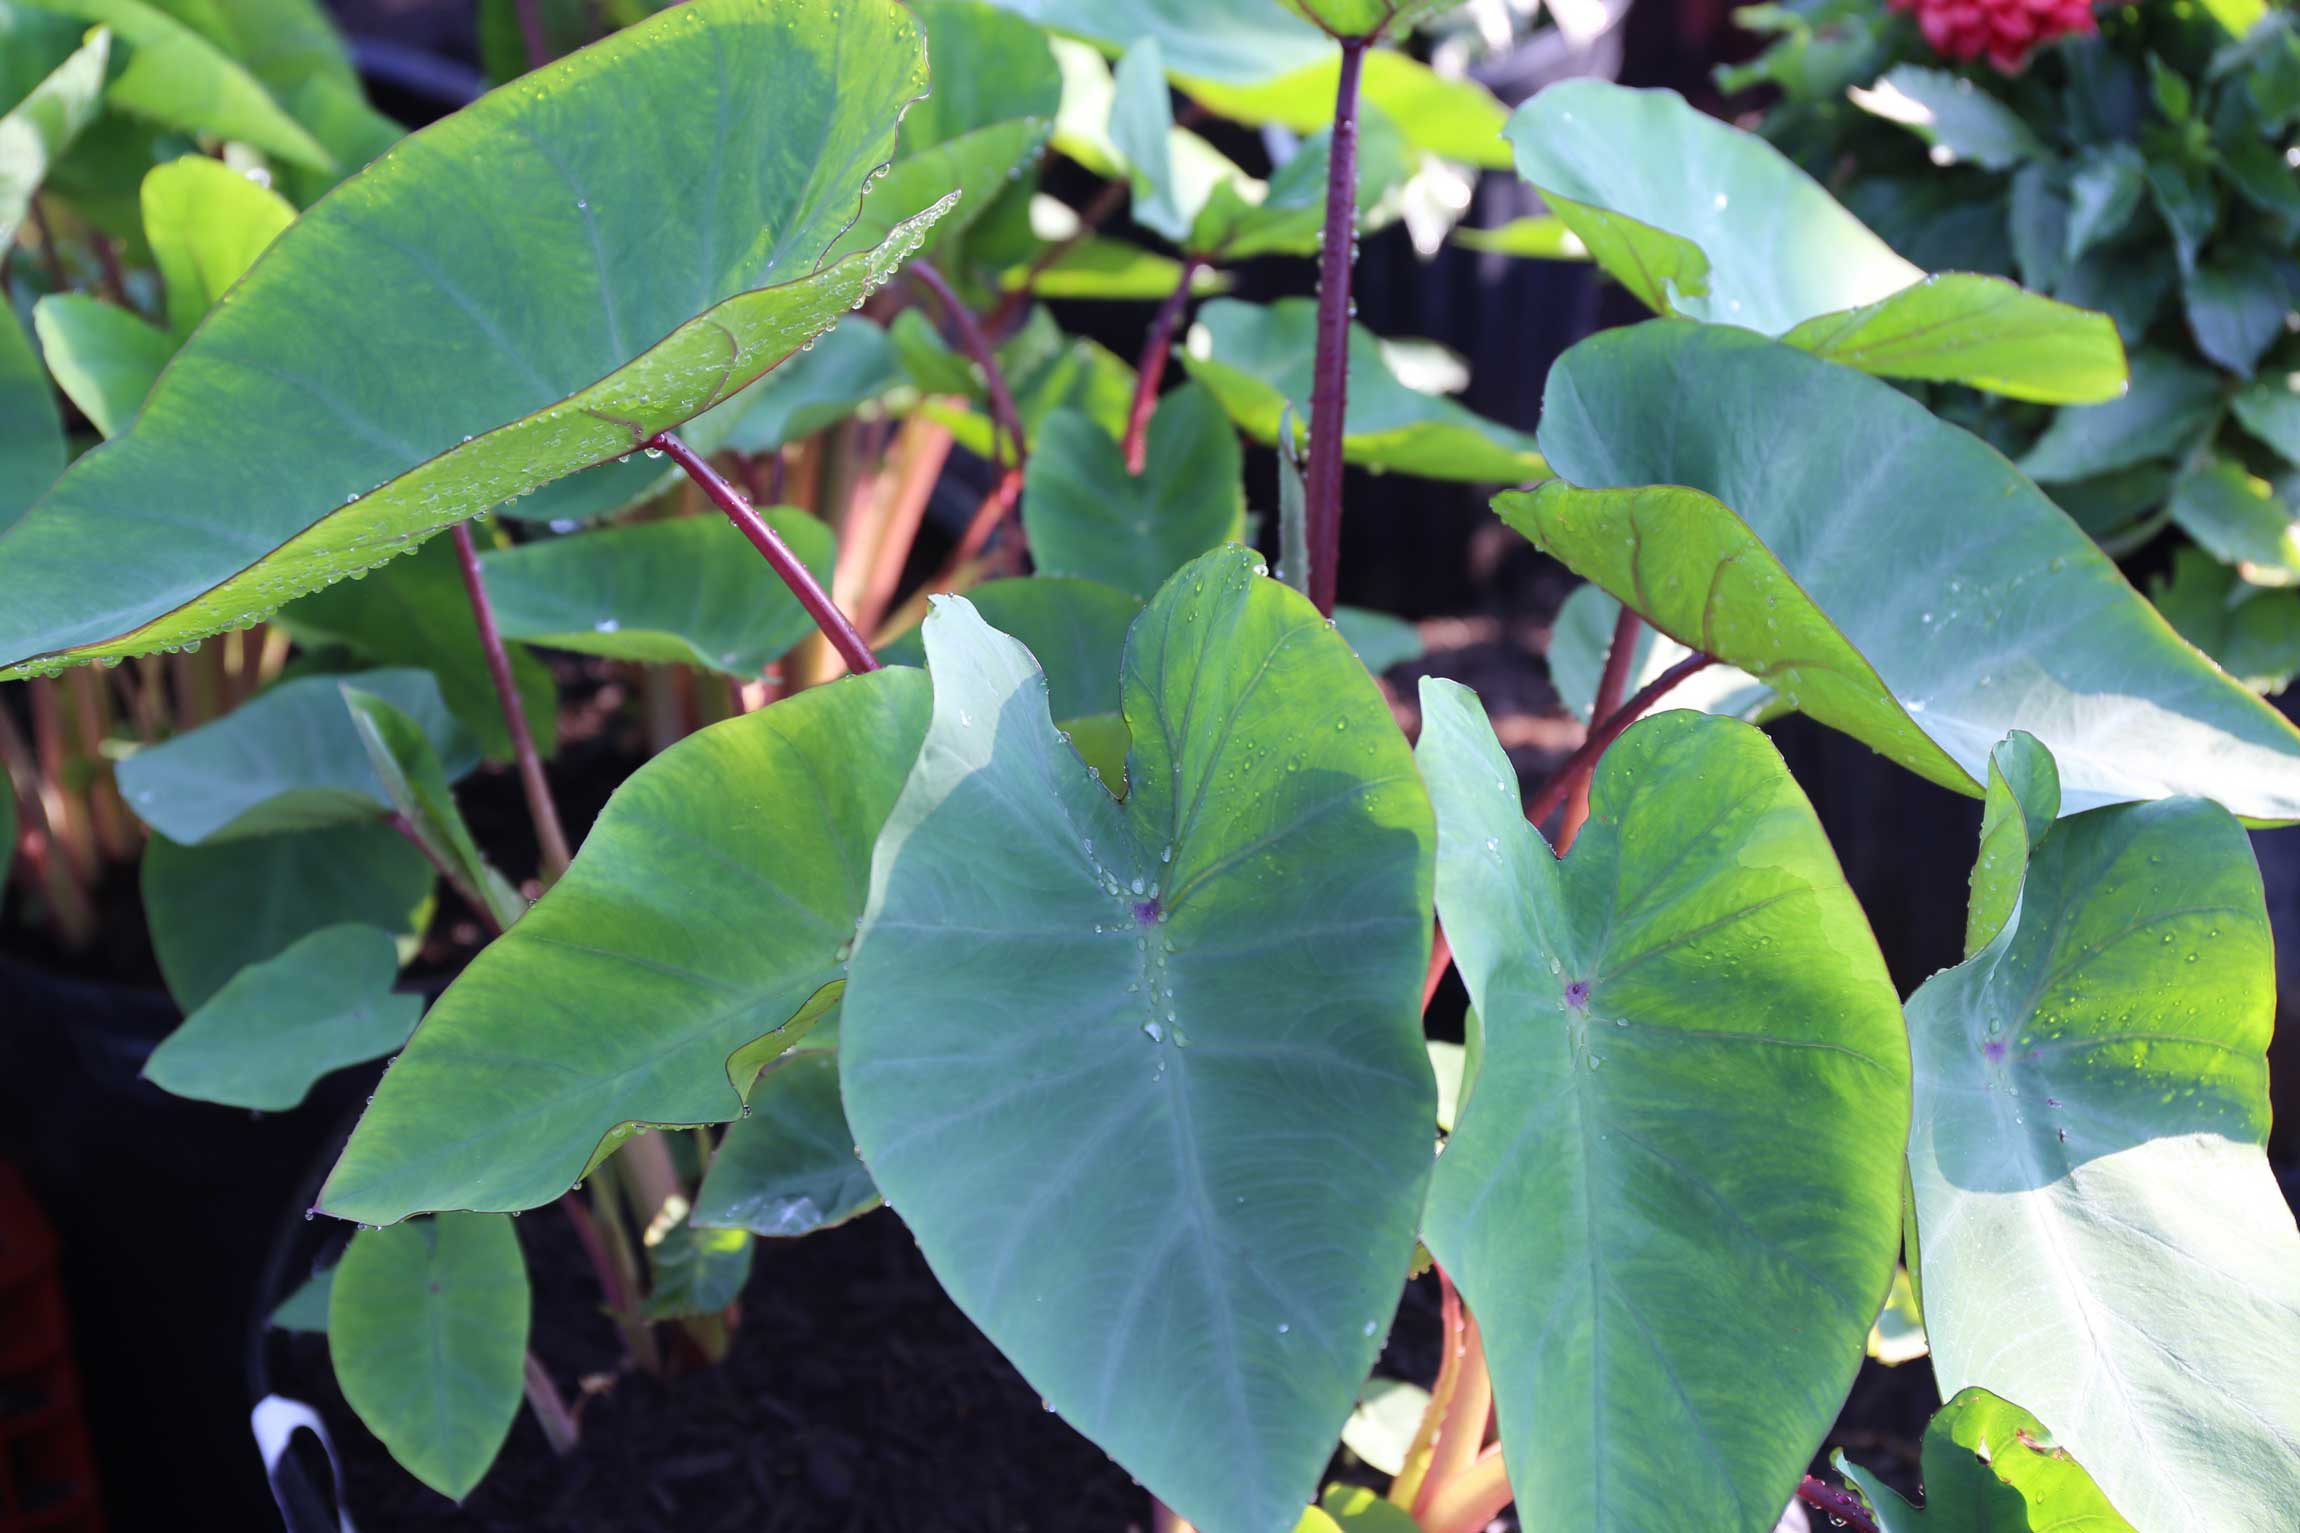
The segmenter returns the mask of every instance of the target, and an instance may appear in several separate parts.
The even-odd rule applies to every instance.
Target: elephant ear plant
[[[1914,379],[2073,408],[2120,395],[2127,358],[2109,319],[1990,274],[1913,266],[1774,150],[1661,94],[1561,84],[1516,113],[1390,49],[1427,5],[694,0],[601,39],[534,28],[535,69],[396,146],[321,109],[332,75],[262,77],[219,41],[115,3],[13,9],[54,56],[21,93],[46,292],[3,380],[37,406],[4,443],[0,666],[101,765],[64,793],[8,725],[38,913],[68,908],[57,827],[133,809],[156,950],[188,1017],[146,1072],[180,1094],[271,1110],[346,1064],[393,1058],[312,1209],[359,1227],[294,1319],[325,1329],[344,1398],[411,1474],[458,1498],[485,1476],[524,1398],[562,1450],[581,1430],[530,1330],[520,1212],[564,1211],[636,1368],[722,1355],[758,1250],[889,1205],[952,1298],[1056,1411],[1147,1487],[1160,1525],[1227,1533],[1472,1533],[1516,1501],[1522,1527],[1765,1531],[1794,1499],[1867,1530],[2273,1528],[2300,1502],[2300,1240],[2265,1162],[2269,931],[2243,826],[2300,821],[2300,734],[2187,643],[2020,468],[1904,392]],[[1345,464],[1501,484],[1500,518],[1591,583],[1560,622],[1553,669],[1589,717],[1588,741],[1527,798],[1474,692],[1425,678],[1410,742],[1367,666],[1413,658],[1394,621],[1335,607]],[[1397,347],[1351,324],[1353,245],[1433,158],[1514,158],[1557,222],[1493,238],[1586,253],[1659,315],[1576,346],[1551,373],[1538,443],[1413,388]],[[1812,808],[1755,721],[1799,710],[1983,806],[1965,959],[1902,1002]],[[1941,1384],[1919,1505],[1859,1466],[1809,1476],[1888,1298]],[[548,768],[558,699],[539,648],[637,695],[659,746],[577,840],[562,830]],[[69,176],[71,121],[169,111],[150,58],[219,70],[240,110]],[[1404,1284],[1434,1261],[1447,1341],[1435,1383],[1374,1377]],[[1233,121],[1315,132],[1263,180],[1178,123],[1173,92]],[[1315,301],[1191,305],[1250,254],[1316,258]],[[1058,328],[1048,295],[1157,303],[1135,362]],[[483,845],[455,785],[489,759],[516,768],[533,839]],[[478,950],[425,1014],[398,974],[440,907]],[[1271,565],[1252,547],[1240,433],[1282,447]],[[936,484],[978,496],[944,565],[905,574]],[[1429,1040],[1421,1013],[1449,961],[1474,1000],[1466,1047]],[[1039,190],[1052,155],[1109,178],[1085,211]],[[1101,229],[1125,204],[1161,250]]]

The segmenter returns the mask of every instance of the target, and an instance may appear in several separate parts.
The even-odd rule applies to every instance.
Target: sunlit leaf
[[[193,154],[167,162],[146,175],[141,192],[143,222],[165,290],[169,326],[180,341],[297,216],[284,198],[215,160]]]
[[[1980,1388],[1963,1390],[1935,1414],[1922,1440],[1923,1506],[1917,1509],[1875,1476],[1835,1455],[1835,1462],[1875,1511],[1880,1533],[2129,1533],[2132,1526],[2114,1509],[2083,1467],[2053,1440],[2046,1426],[2025,1410]]]

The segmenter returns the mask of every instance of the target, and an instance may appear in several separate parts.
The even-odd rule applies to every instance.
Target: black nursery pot
[[[182,1020],[178,1009],[160,992],[62,977],[0,957],[0,1155],[20,1168],[55,1229],[108,1524],[119,1530],[180,1529],[190,1507],[210,1526],[261,1529],[278,1521],[249,1426],[245,1341],[254,1322],[272,1237],[312,1164],[372,1088],[373,1070],[339,1072],[293,1112],[267,1115],[174,1098],[139,1076],[154,1046]]]

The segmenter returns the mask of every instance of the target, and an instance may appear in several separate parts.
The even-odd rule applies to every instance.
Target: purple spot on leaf
[[[1984,1042],[1981,1049],[1984,1055],[1991,1063],[2003,1061],[2007,1053],[2007,1046],[2003,1041],[1992,1039]]]
[[[1587,1007],[1590,987],[1588,982],[1578,980],[1568,984],[1563,995],[1567,1005],[1578,1008]]]
[[[1138,924],[1145,926],[1154,924],[1160,919],[1161,907],[1158,899],[1152,898],[1133,903],[1133,912]]]

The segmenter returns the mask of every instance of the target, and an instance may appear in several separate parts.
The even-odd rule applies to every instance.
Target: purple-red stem
[[[929,261],[913,261],[908,273],[935,296],[958,336],[960,343],[983,372],[995,426],[1007,436],[1013,448],[1014,462],[1019,465],[1027,454],[1018,410],[997,359],[995,350],[975,316],[961,301],[949,283]]]
[[[1627,688],[1642,621],[1635,611],[1624,604],[1619,612],[1607,657],[1588,717],[1594,722],[1609,719],[1619,708]],[[1572,785],[1556,844],[1560,856],[1568,851],[1588,817],[1592,771],[1581,774]]]
[[[1669,668],[1601,722],[1593,725],[1583,746],[1537,791],[1527,808],[1527,818],[1539,824],[1564,801],[1577,780],[1588,777],[1598,760],[1617,737],[1683,680],[1714,663],[1713,656],[1696,653]]]
[[[467,522],[453,528],[453,539],[486,662],[505,719],[527,803],[540,848],[545,884],[555,882],[571,863],[571,851],[538,754],[507,651],[486,592],[479,556]]]
[[[1850,1492],[1838,1488],[1808,1474],[1803,1479],[1796,1493],[1798,1499],[1840,1521],[1857,1533],[1879,1533],[1878,1526],[1866,1504]]]
[[[1325,221],[1321,249],[1311,432],[1306,488],[1309,595],[1322,614],[1331,617],[1336,602],[1347,390],[1352,271],[1355,257],[1358,103],[1363,62],[1370,38],[1341,39],[1341,60],[1330,147]]]
[[[852,671],[859,674],[880,669],[880,663],[856,629],[797,557],[732,484],[675,435],[666,431],[645,445],[668,454],[758,550],[806,610]]]
[[[1188,305],[1195,277],[1202,263],[1196,256],[1185,260],[1176,290],[1163,303],[1154,318],[1140,361],[1137,387],[1129,418],[1124,447],[1128,472],[1139,476],[1146,468],[1147,430],[1157,406],[1160,387],[1170,356],[1173,336]]]
[[[541,13],[539,0],[515,0],[515,8],[528,57],[530,70],[540,69],[553,60]]]
[[[482,892],[469,884],[452,864],[441,856],[405,815],[395,811],[384,817],[385,823],[420,853],[442,879],[449,884],[472,910],[476,918],[495,936],[501,936],[504,929]]]

